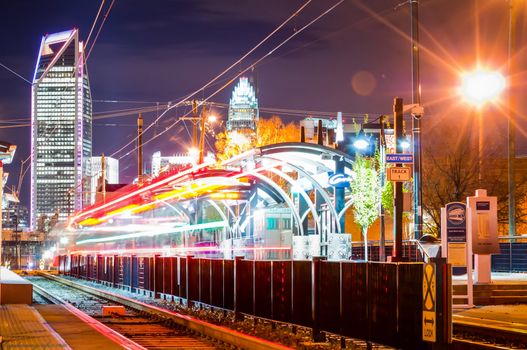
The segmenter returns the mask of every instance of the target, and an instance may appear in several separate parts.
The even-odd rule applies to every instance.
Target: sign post
[[[472,265],[472,252],[470,242],[470,237],[467,237],[467,211],[465,203],[459,202],[451,202],[441,209],[441,235],[442,257],[447,258],[447,263],[454,267],[466,267],[467,275],[467,295],[456,295],[452,298],[466,300],[466,303],[454,303],[454,307],[467,307],[469,308],[473,306],[473,288]]]

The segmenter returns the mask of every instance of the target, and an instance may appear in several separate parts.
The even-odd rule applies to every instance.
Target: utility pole
[[[101,157],[101,161],[102,183],[102,191],[103,203],[107,202],[106,201],[106,186],[105,181],[106,183],[105,170],[105,157],[104,152]]]
[[[201,126],[199,144],[199,159],[198,164],[202,164],[204,160],[204,144],[205,136],[206,116],[206,110],[205,105],[203,105],[201,113]]]
[[[385,184],[386,170],[385,158],[386,148],[384,128],[384,120],[385,116],[381,114],[380,119],[380,177],[380,184],[381,188],[380,199],[380,232],[379,255],[379,260],[384,263],[386,259],[385,254],[385,210],[384,206],[382,202],[382,193],[384,189]]]
[[[143,120],[142,115],[140,112],[137,121],[137,125],[138,129],[137,130],[138,134],[137,143],[138,141],[137,152],[137,163],[138,179],[138,183],[141,184],[142,183],[143,175],[143,154],[142,149],[143,141],[142,143],[143,125]]]
[[[403,199],[402,182],[396,181],[393,183],[394,189],[394,201],[393,199],[394,206],[393,210],[394,216],[393,230],[394,234],[394,247],[391,261],[395,262],[402,261],[403,258],[402,253],[402,228],[403,206]],[[394,117],[394,126],[396,150],[396,154],[401,154],[403,150],[401,142],[403,134],[403,98],[395,98],[393,107]],[[401,166],[401,164],[396,164],[397,168]]]
[[[422,114],[412,114],[413,148],[414,163],[413,170],[413,196],[414,218],[414,238],[419,239],[422,235],[422,158],[421,135],[421,122]],[[411,26],[412,48],[412,104],[421,107],[421,90],[420,81],[419,58],[419,29],[418,10],[419,4],[418,0],[410,0],[411,8]]]
[[[193,114],[192,121],[192,147],[195,151],[196,150],[198,146],[197,133],[197,125],[199,121],[199,119],[197,115],[197,109],[198,109],[196,100],[193,100],[192,103]]]

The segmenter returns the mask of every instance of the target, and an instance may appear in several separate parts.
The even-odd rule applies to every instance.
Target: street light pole
[[[484,149],[483,142],[483,117],[482,110],[478,108],[476,114],[477,112],[478,126],[478,187],[482,189],[483,183],[483,147]]]
[[[143,151],[142,147],[143,143],[142,141],[143,129],[143,120],[142,115],[140,112],[137,121],[137,135],[138,133],[137,142],[137,165],[138,179],[138,183],[141,184],[143,179]]]
[[[412,114],[413,148],[414,163],[413,170],[413,196],[414,218],[414,238],[419,239],[422,235],[422,158],[421,135],[421,120],[422,114]],[[418,0],[410,0],[411,6],[411,24],[412,54],[412,104],[421,107],[421,90],[420,81],[419,58],[419,30],[418,9],[419,5]]]
[[[385,160],[386,146],[384,130],[384,120],[385,116],[381,114],[380,119],[380,177],[380,183],[381,189],[380,198],[381,196],[380,205],[380,230],[379,257],[379,261],[384,262],[386,261],[385,250],[385,210],[384,206],[382,202],[382,194],[385,186],[386,168]]]
[[[516,43],[517,9],[518,3],[514,0],[509,0],[509,38],[508,61],[508,89],[509,107],[508,130],[508,172],[509,216],[508,220],[509,226],[509,236],[516,235],[516,231],[515,180],[515,170],[516,142],[515,113],[515,96],[513,80],[516,69],[516,64],[517,58],[515,57],[516,51]]]
[[[394,223],[393,228],[395,241],[392,254],[391,261],[395,262],[402,261],[403,257],[402,248],[403,250],[402,241],[402,229],[403,207],[403,197],[402,182],[396,181],[393,183],[394,189],[394,197],[393,201],[394,205],[393,210],[393,215]],[[396,151],[399,154],[403,152],[401,141],[402,141],[402,137],[403,129],[402,125],[403,121],[403,98],[395,98],[393,107],[394,117],[394,127]],[[395,165],[400,167],[400,164]]]

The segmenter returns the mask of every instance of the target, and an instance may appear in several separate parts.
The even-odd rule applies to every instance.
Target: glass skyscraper
[[[228,114],[227,127],[227,131],[256,132],[256,124],[259,118],[258,101],[254,90],[247,77],[241,77],[238,84],[235,87],[232,94],[232,98],[230,100]]]
[[[83,43],[79,41],[78,29],[74,29],[43,36],[37,60],[32,87],[32,118],[31,129],[32,137],[31,160],[31,227],[35,228],[38,218],[45,214],[49,218],[57,212],[61,221],[66,219],[70,213],[80,209],[90,201],[90,160],[92,148],[92,103],[89,82],[85,62]]]

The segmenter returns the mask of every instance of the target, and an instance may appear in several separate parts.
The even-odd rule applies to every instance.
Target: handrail
[[[415,242],[417,247],[418,247],[426,262],[429,262],[431,257],[430,256],[427,251],[419,240],[415,240],[415,239],[411,241],[413,241]]]

